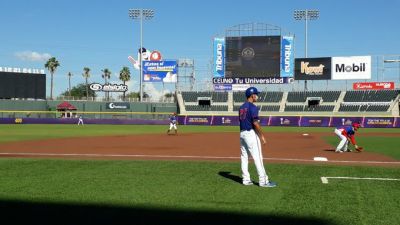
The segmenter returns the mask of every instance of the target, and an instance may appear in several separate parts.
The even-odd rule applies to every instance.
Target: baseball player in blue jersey
[[[174,128],[175,136],[177,133],[177,125],[176,127],[177,122],[176,113],[174,113],[170,116],[169,120],[170,118],[170,124],[169,128],[167,132],[168,135],[172,129],[173,128]]]
[[[348,143],[351,142],[354,146],[356,151],[360,152],[364,149],[356,144],[355,135],[355,131],[356,131],[361,127],[360,123],[355,122],[351,125],[340,126],[335,129],[335,134],[341,139],[337,147],[336,148],[335,152],[340,153],[346,152],[350,152],[351,151],[348,147]]]
[[[270,181],[267,175],[263,164],[263,160],[261,144],[260,139],[261,139],[263,145],[267,144],[265,138],[262,133],[258,113],[258,108],[253,103],[257,101],[258,97],[258,90],[254,87],[250,87],[244,92],[248,100],[239,108],[240,134],[241,161],[242,179],[242,183],[245,185],[252,185],[253,183],[251,180],[250,175],[248,169],[248,156],[250,153],[254,160],[259,178],[259,187],[275,187],[278,185],[274,182]]]
[[[78,119],[78,125],[81,125],[79,124],[84,125],[83,118],[81,114]]]

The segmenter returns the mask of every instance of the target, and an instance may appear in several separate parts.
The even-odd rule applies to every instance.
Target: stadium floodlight
[[[305,20],[305,58],[309,57],[308,56],[308,51],[307,53],[308,47],[308,20],[315,20],[319,19],[320,12],[318,11],[320,10],[310,10],[307,9],[303,10],[294,10],[294,19],[297,20]],[[307,91],[307,80],[305,80],[305,91]]]
[[[152,19],[154,16],[154,10],[150,9],[129,9],[128,11],[129,17],[133,19],[134,20],[140,20],[140,53],[142,53],[143,45],[143,19],[148,20]],[[142,81],[143,77],[142,58],[142,54],[139,54],[140,72],[140,98],[140,102],[142,102],[143,96],[143,86]]]

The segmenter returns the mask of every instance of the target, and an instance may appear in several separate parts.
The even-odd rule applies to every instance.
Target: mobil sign
[[[358,83],[353,83],[353,90],[394,90],[395,86],[394,82],[356,82]]]
[[[350,57],[332,57],[331,65],[331,69],[332,73],[331,78],[333,80],[338,80],[361,79],[371,79],[371,56],[352,56]]]

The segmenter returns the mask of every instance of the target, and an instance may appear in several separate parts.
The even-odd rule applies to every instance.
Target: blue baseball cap
[[[258,95],[259,93],[257,89],[258,88],[253,87],[249,87],[251,88],[248,88],[245,92],[246,97],[248,98],[253,94],[254,94]]]

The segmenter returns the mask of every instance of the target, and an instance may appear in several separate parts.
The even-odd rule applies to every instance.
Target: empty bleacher
[[[309,91],[305,92],[289,92],[288,95],[287,102],[305,102],[308,97],[321,97],[324,102],[336,102],[338,99],[340,95],[340,91]]]
[[[281,101],[282,100],[283,92],[260,92],[258,96],[258,102],[275,103],[277,103]],[[242,92],[233,92],[233,101],[236,102],[244,102],[246,99],[245,94]]]
[[[389,102],[393,100],[397,97],[398,93],[398,90],[378,90],[380,91],[375,90],[371,90],[369,91],[347,91],[345,96],[344,98],[344,102]]]
[[[285,108],[285,110],[283,111],[288,112],[296,112],[303,111],[304,105],[286,105]]]
[[[306,105],[286,105],[285,107],[285,111],[288,112],[326,112],[333,111],[334,107],[334,105],[317,105],[309,107]]]
[[[193,92],[187,91],[189,92],[182,92],[182,96],[184,101],[187,102],[197,102],[199,96],[200,97],[209,97],[214,102],[227,102],[228,98],[228,93],[226,92]]]
[[[264,91],[259,93],[258,102],[256,104],[261,113],[266,113],[271,112],[272,116],[273,114],[283,113],[279,110],[283,109],[283,112],[296,112],[300,115],[315,112],[323,114],[332,113],[336,113],[340,114],[347,113],[353,114],[358,113],[364,113],[368,115],[374,114],[388,115],[392,115],[392,109],[397,109],[396,106],[399,96],[399,90],[381,90],[377,91],[349,91],[345,92],[337,91],[297,91],[285,92],[276,91],[266,92]],[[192,112],[211,111],[216,113],[221,112],[236,113],[246,99],[244,92],[188,92],[181,92],[185,111]],[[308,106],[307,98],[311,97],[321,97],[322,101],[318,105]],[[198,106],[198,99],[201,97],[211,98],[211,106]]]
[[[371,105],[365,104],[363,105],[341,105],[339,109],[339,111],[344,112],[385,112],[389,109],[390,105]]]
[[[224,105],[213,105],[209,106],[195,105],[186,105],[186,110],[189,111],[228,111],[228,106]]]

